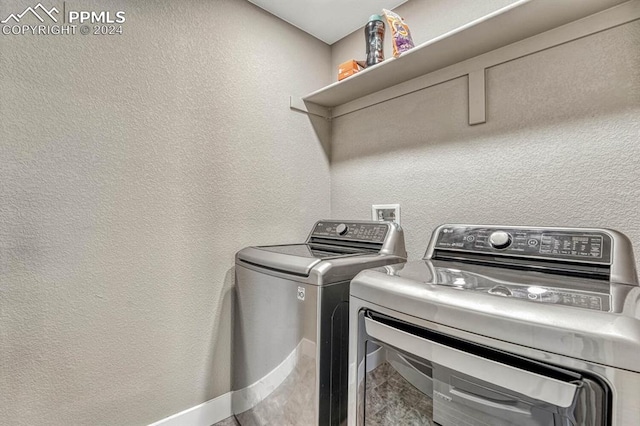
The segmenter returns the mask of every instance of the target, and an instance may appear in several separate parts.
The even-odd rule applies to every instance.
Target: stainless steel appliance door
[[[401,425],[405,424],[459,426],[534,426],[605,425],[607,420],[607,391],[598,381],[576,373],[430,331],[378,314],[368,312],[360,316],[361,330],[365,338],[360,343],[362,351],[371,345],[379,345],[387,352],[384,361],[378,365],[365,365],[364,383],[358,397],[358,424],[371,425]]]

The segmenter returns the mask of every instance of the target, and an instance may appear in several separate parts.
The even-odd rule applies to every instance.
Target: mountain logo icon
[[[54,15],[55,12],[56,16],[59,12],[58,8],[53,7],[48,11],[40,2],[34,7],[27,7],[22,13],[18,14],[11,14],[5,19],[0,22],[1,24],[5,24],[12,20],[16,23],[19,23],[22,18],[29,13],[34,16],[42,23],[44,23],[43,16],[48,17],[55,23],[59,22]]]

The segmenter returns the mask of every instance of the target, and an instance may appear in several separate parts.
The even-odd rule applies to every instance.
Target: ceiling
[[[330,45],[365,25],[371,14],[381,14],[382,8],[393,9],[408,0],[248,0],[252,3]]]

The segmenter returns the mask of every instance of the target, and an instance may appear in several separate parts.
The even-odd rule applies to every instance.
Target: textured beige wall
[[[368,218],[372,203],[400,203],[409,253],[412,259],[421,258],[434,227],[445,222],[612,227],[626,233],[634,242],[636,254],[640,260],[640,168],[638,164],[640,153],[640,22],[635,22],[489,69],[487,75],[487,124],[475,126],[467,125],[467,79],[460,78],[335,119],[332,131],[332,216]]]
[[[417,45],[425,42],[518,1],[516,0],[410,0],[393,10],[404,18],[410,29],[413,41]],[[337,69],[342,62],[352,59],[362,60],[366,59],[366,48],[363,28],[361,28],[345,37],[331,46],[332,74],[332,81],[337,81]],[[385,21],[385,29],[384,52],[385,58],[393,57],[392,34],[389,27]],[[363,13],[363,26],[370,15]],[[381,11],[373,10],[368,14],[381,13]]]
[[[126,10],[123,36],[0,36],[0,425],[145,425],[229,391],[229,288],[233,281],[233,252],[249,244],[281,243],[304,239],[314,221],[329,214],[329,162],[316,131],[327,134],[328,126],[288,109],[288,96],[309,92],[329,83],[330,48],[243,0],[132,1],[66,1],[66,7],[88,10]],[[1,1],[0,16],[23,9],[28,1]]]

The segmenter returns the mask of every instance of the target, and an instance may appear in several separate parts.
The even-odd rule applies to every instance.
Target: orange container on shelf
[[[339,65],[338,72],[338,82],[360,71],[360,65],[358,65],[357,61],[353,60],[349,60]]]

